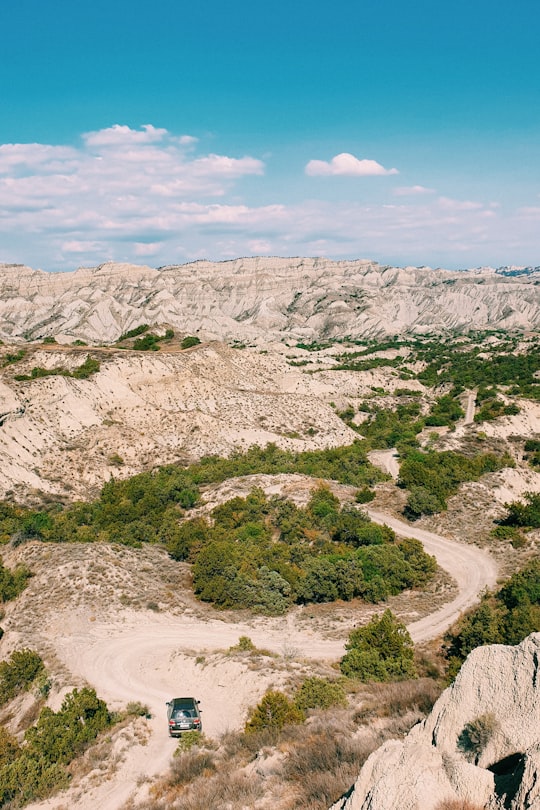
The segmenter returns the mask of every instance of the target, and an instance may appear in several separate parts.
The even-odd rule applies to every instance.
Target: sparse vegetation
[[[499,725],[494,713],[486,713],[472,720],[465,725],[458,738],[458,748],[466,754],[471,759],[476,762],[494,735],[498,730]]]
[[[24,358],[26,354],[26,350],[21,349],[15,352],[8,352],[1,357],[0,367],[4,367],[18,362]]]
[[[406,515],[414,520],[422,514],[429,514],[445,510],[447,498],[457,493],[460,483],[478,480],[483,474],[496,471],[506,466],[512,467],[516,464],[509,454],[498,456],[492,453],[479,454],[473,457],[452,451],[437,452],[433,450],[426,452],[418,450],[410,450],[400,465],[399,485],[411,491],[406,508]]]
[[[59,376],[70,377],[76,379],[85,379],[100,370],[100,362],[88,355],[85,361],[77,368],[72,371],[59,367],[48,369],[39,366],[32,369],[29,375],[15,375],[14,379],[18,381],[30,381],[51,376]]]

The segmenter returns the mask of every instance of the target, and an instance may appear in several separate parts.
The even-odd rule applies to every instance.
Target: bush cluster
[[[271,444],[264,448],[254,446],[244,453],[234,453],[229,459],[210,456],[187,468],[170,465],[120,481],[112,479],[104,485],[99,498],[92,502],[81,502],[65,508],[57,504],[47,511],[34,511],[0,501],[0,541],[5,542],[12,538],[22,540],[34,538],[54,542],[90,542],[94,541],[115,542],[136,546],[143,542],[157,542],[172,545],[181,545],[184,532],[177,521],[183,512],[196,504],[199,497],[199,485],[223,481],[229,478],[257,473],[287,473],[298,472],[318,478],[329,478],[360,487],[382,480],[386,476],[368,462],[365,450],[358,441],[349,446],[302,453],[283,451]]]
[[[301,508],[281,497],[267,498],[262,490],[255,489],[245,498],[235,498],[215,508],[211,514],[211,521],[200,518],[185,521],[168,547],[173,558],[193,562],[193,588],[200,599],[227,608],[248,608],[267,614],[281,614],[294,603],[328,602],[359,597],[376,603],[407,588],[424,586],[436,569],[435,560],[426,554],[418,541],[409,539],[398,542],[392,529],[373,524],[365,514],[353,507],[341,508],[338,500],[326,486],[319,486],[313,492],[307,507]]]
[[[315,709],[325,710],[335,706],[342,707],[348,705],[345,690],[339,682],[313,676],[306,678],[296,690],[292,698],[278,690],[268,690],[259,703],[251,712],[245,725],[245,733],[252,733],[261,732],[266,730],[279,731],[287,725],[295,725],[303,723],[309,711]]]
[[[400,465],[400,470],[398,484],[410,491],[405,511],[408,517],[414,519],[423,514],[431,514],[446,509],[447,498],[456,494],[461,483],[478,480],[484,474],[498,470],[505,466],[514,466],[514,461],[507,453],[500,457],[492,453],[480,454],[471,457],[452,451],[435,452],[431,451],[410,450]]]
[[[78,367],[71,372],[66,369],[59,367],[48,369],[39,366],[32,369],[29,375],[15,375],[14,379],[18,381],[30,381],[50,376],[62,376],[77,379],[86,379],[93,374],[100,370],[100,362],[88,355],[85,361]]]
[[[540,399],[540,385],[536,376],[540,368],[540,356],[535,345],[524,351],[516,352],[517,340],[510,338],[487,350],[481,335],[470,335],[471,341],[478,344],[470,348],[450,342],[432,341],[417,344],[416,359],[426,363],[426,367],[417,375],[419,380],[431,387],[446,383],[453,384],[457,391],[479,387],[495,390],[498,385],[510,386],[509,394],[536,399]]]
[[[469,653],[478,646],[489,644],[518,644],[531,633],[540,631],[540,558],[531,561],[519,571],[512,575],[500,590],[493,594],[489,593],[485,594],[479,606],[471,611],[460,623],[456,629],[447,635],[445,653],[449,662],[450,674],[455,674]]]
[[[503,522],[503,525],[513,527],[540,528],[540,493],[535,493],[529,492],[524,494],[524,502],[518,501],[505,505],[508,510],[507,516]]]
[[[112,723],[112,718],[105,703],[97,697],[93,689],[74,690],[66,696],[59,711],[55,712],[46,707],[42,709],[36,725],[27,730],[21,747],[4,729],[0,737],[0,805],[20,806],[31,801],[44,798],[68,784],[69,776],[66,766],[86,749],[100,733]]]
[[[25,565],[20,565],[12,571],[4,566],[0,558],[0,602],[7,602],[17,597],[25,588],[28,580],[31,576],[31,573]]]

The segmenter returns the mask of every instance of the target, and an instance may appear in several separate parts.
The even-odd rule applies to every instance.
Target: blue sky
[[[371,259],[387,264],[461,268],[483,265],[540,264],[540,5],[537,0],[454,0],[453,4],[394,0],[250,3],[238,0],[189,3],[176,0],[94,0],[91,4],[66,0],[0,0],[1,61],[0,66],[0,262],[22,262],[48,270],[68,270],[112,260],[160,265],[206,258],[217,260],[249,255],[297,255]]]

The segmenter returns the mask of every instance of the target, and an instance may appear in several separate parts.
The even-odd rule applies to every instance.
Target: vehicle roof
[[[171,701],[174,705],[179,706],[187,706],[195,704],[199,701],[192,697],[181,697],[179,698],[173,698]]]

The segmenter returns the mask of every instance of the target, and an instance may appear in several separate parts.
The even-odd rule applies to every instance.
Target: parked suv
[[[167,711],[169,736],[180,736],[182,732],[193,730],[202,731],[202,724],[199,706],[200,701],[192,697],[179,697],[167,702]]]

